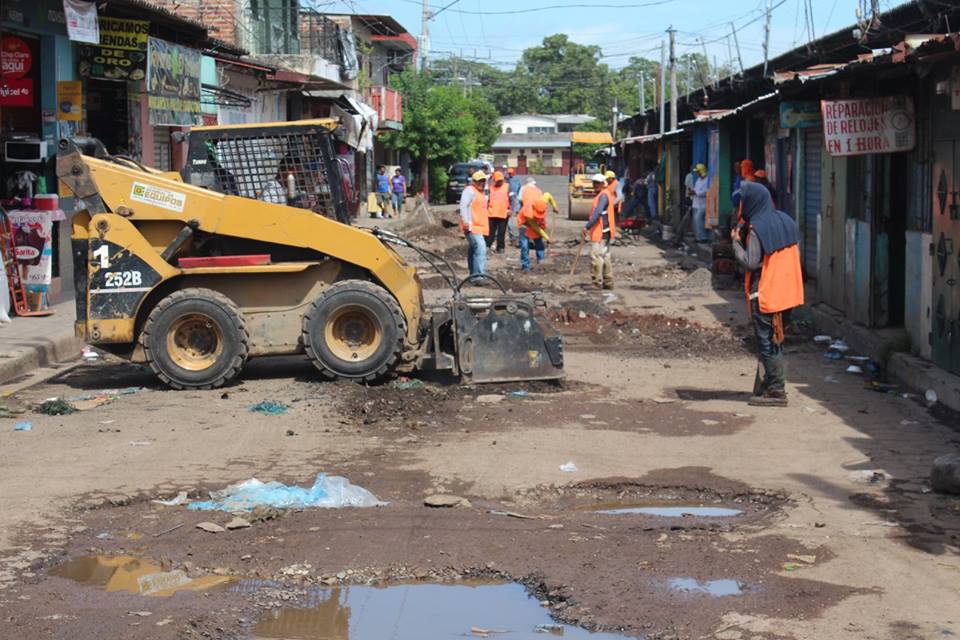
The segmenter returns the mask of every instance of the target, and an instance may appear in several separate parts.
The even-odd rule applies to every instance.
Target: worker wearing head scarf
[[[745,181],[741,186],[741,224],[733,236],[735,256],[746,272],[745,288],[764,375],[761,380],[759,375],[750,404],[761,406],[786,406],[787,400],[785,389],[785,364],[783,356],[783,330],[786,314],[793,308],[803,304],[803,285],[798,244],[800,236],[796,222],[783,212],[775,209],[768,190],[761,185]]]

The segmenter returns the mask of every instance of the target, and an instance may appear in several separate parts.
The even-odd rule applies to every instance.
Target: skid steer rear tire
[[[333,284],[316,300],[304,317],[302,338],[306,353],[325,378],[333,379],[340,378],[371,382],[390,376],[401,357],[406,331],[406,322],[398,303],[385,289],[370,282],[359,280],[346,280]]]
[[[141,344],[150,367],[163,382],[176,389],[207,389],[219,387],[235,378],[241,371],[248,357],[249,336],[241,313],[230,299],[215,291],[202,288],[188,288],[173,293],[160,301],[149,314],[140,337]]]

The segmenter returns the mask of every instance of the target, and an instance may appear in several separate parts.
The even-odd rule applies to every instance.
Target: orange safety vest
[[[780,312],[800,306],[804,303],[804,292],[799,248],[797,244],[793,244],[768,255],[764,255],[757,294],[759,311],[767,314]],[[752,296],[751,291],[752,272],[747,272],[745,276],[745,289],[749,305]]]
[[[599,203],[600,197],[607,192],[607,218],[608,228],[611,241],[616,236],[615,225],[614,197],[605,190],[601,190],[593,199],[591,209],[591,215],[596,209]],[[593,227],[590,232],[590,238],[591,242],[602,242],[604,230],[603,218],[602,214]]]
[[[499,188],[494,184],[490,185],[489,204],[489,218],[505,219],[509,217],[509,186],[505,181]]]
[[[529,203],[522,207],[518,215],[517,224],[524,229],[526,237],[534,241],[542,236],[534,229],[527,225],[528,221],[533,221],[533,224],[546,231],[547,222],[546,217],[547,209],[545,205],[542,212],[538,211],[534,205],[540,200],[531,199]]]
[[[472,185],[470,186],[478,191],[471,204],[471,224],[472,228],[471,232],[485,236],[489,234],[488,209],[487,198],[482,191]],[[460,226],[461,231],[466,232],[466,227],[461,218]]]
[[[521,190],[522,195],[521,200],[521,208],[529,206],[532,206],[533,203],[542,198],[543,193],[541,189],[533,184],[528,186],[524,186]]]

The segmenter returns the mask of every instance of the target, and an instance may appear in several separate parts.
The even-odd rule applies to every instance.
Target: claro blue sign
[[[820,105],[818,101],[788,101],[780,103],[780,127],[788,129],[795,128],[816,128],[821,126]]]

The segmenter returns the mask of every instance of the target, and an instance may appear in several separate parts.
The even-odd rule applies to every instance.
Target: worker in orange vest
[[[504,253],[507,227],[510,210],[510,186],[505,182],[502,172],[494,171],[492,178],[492,183],[489,188],[488,204],[489,210],[489,233],[486,238],[486,245],[488,250],[496,240],[496,251],[499,255]]]
[[[740,187],[741,205],[740,213],[741,223],[733,235],[733,245],[736,258],[745,270],[745,289],[763,372],[762,378],[759,368],[754,390],[749,404],[756,406],[786,406],[785,377],[786,368],[783,355],[784,325],[788,322],[790,310],[803,304],[804,294],[799,249],[799,232],[796,222],[783,212],[775,209],[769,191],[763,186],[754,182],[744,181]]]
[[[482,171],[476,171],[472,177],[472,185],[463,191],[460,202],[460,227],[468,243],[467,254],[467,262],[470,275],[476,275],[485,273],[486,259],[486,237],[489,233],[487,197],[484,192],[486,176]]]
[[[620,183],[616,176],[615,172],[611,170],[607,170],[604,175],[606,183],[606,188],[611,194],[614,199],[615,214],[619,217],[622,207],[622,192],[620,189]]]
[[[521,249],[521,267],[523,271],[531,271],[529,250],[531,243],[535,247],[538,265],[545,259],[545,243],[547,222],[546,217],[549,202],[546,195],[531,200],[522,208],[517,218],[518,226],[521,231],[520,243]]]
[[[592,177],[593,189],[596,194],[592,203],[592,213],[581,233],[584,239],[589,238],[591,245],[590,258],[593,284],[597,289],[613,289],[613,274],[610,253],[610,244],[616,235],[614,203],[614,196],[605,187],[606,176],[598,173]]]

